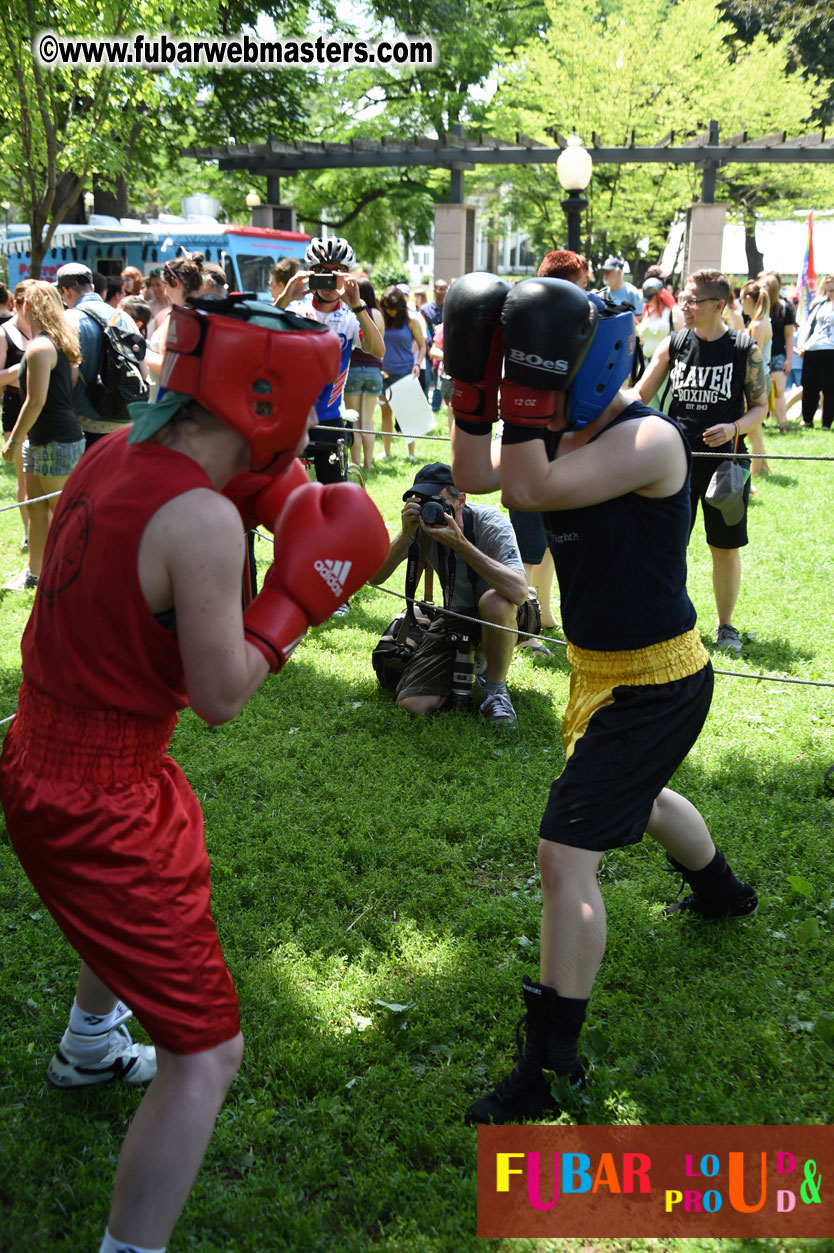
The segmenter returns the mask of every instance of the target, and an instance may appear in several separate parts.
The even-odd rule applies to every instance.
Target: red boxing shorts
[[[23,681],[18,712],[6,738],[0,763],[0,795],[12,845],[26,873],[66,938],[104,984],[132,1009],[156,1045],[178,1054],[200,1053],[235,1037],[240,1030],[237,995],[225,963],[210,908],[209,861],[204,844],[202,810],[178,765],[165,754],[177,715],[156,719],[113,711],[87,710],[63,705]]]

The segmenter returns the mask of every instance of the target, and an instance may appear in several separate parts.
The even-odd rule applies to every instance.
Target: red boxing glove
[[[303,463],[296,457],[285,472],[276,476],[249,471],[236,476],[222,489],[222,494],[232,501],[238,510],[245,530],[250,531],[261,525],[274,534],[275,525],[285,502],[295,487],[308,483],[309,479]]]
[[[451,406],[457,422],[473,433],[485,433],[498,416],[498,394],[503,356],[501,313],[504,302],[511,289],[507,282],[492,274],[470,273],[458,279],[449,290],[443,309],[444,341],[444,370],[453,377]]]
[[[325,485],[309,483],[293,493],[284,507],[275,530],[274,545],[276,558],[265,577],[262,590],[243,614],[245,638],[265,655],[273,672],[279,671],[309,626],[323,622],[379,569],[389,552],[389,535],[379,512],[370,497],[357,485],[342,483]]]
[[[501,388],[501,415],[505,423],[517,426],[545,426],[554,415],[555,409],[555,390],[542,390],[504,379]]]

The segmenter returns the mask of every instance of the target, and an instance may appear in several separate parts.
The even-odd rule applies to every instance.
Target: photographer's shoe
[[[501,690],[488,694],[480,706],[480,710],[489,723],[497,727],[514,727],[517,722],[517,716],[505,686]],[[479,676],[477,681],[482,691],[486,689],[483,677]]]

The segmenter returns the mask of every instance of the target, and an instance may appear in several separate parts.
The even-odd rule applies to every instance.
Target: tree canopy
[[[556,0],[525,0],[510,8],[501,0],[367,0],[350,14],[331,0],[187,0],[175,7],[167,0],[63,0],[59,15],[49,0],[22,0],[0,9],[0,192],[20,207],[36,241],[33,267],[94,176],[97,190],[122,177],[128,180],[131,206],[139,213],[175,208],[180,195],[199,189],[215,194],[234,216],[253,178],[181,158],[181,146],[303,138],[339,141],[424,134],[441,139],[459,125],[509,139],[517,130],[547,141],[574,128],[587,141],[595,130],[605,144],[656,143],[667,130],[681,137],[702,133],[715,117],[725,137],[734,131],[800,133],[834,110],[834,0],[812,0],[803,7],[776,0],[574,0],[569,12]],[[140,30],[186,35],[234,35],[268,20],[280,38],[309,36],[312,31],[372,40],[398,33],[434,39],[438,57],[432,68],[365,66],[326,70],[225,71],[203,67],[154,73],[111,65],[44,70],[31,56],[32,34],[59,23],[62,36],[117,36]],[[332,170],[300,175],[284,187],[306,225],[348,232],[360,257],[395,262],[399,232],[419,243],[429,239],[434,203],[446,198],[447,172],[426,169]],[[634,261],[658,253],[676,210],[699,195],[701,173],[694,166],[596,166],[583,228],[593,258],[615,249]],[[509,218],[530,232],[535,251],[563,241],[562,191],[553,166],[537,167],[482,167],[467,176],[467,190],[483,195],[488,219]],[[834,201],[831,167],[726,165],[718,174],[717,195],[747,220]]]
[[[801,134],[823,91],[805,77],[783,75],[786,42],[769,40],[762,32],[733,55],[725,42],[726,30],[716,10],[698,0],[617,0],[602,5],[598,0],[573,0],[569,39],[557,21],[556,0],[545,0],[551,18],[546,35],[529,40],[501,74],[489,117],[491,133],[505,135],[517,130],[543,139],[575,130],[588,142],[595,131],[605,144],[656,143],[669,130],[681,138],[702,133],[718,118],[724,135],[746,129],[751,136],[781,130]],[[695,166],[596,165],[585,223],[586,241],[596,260],[609,250],[623,253],[636,267],[640,258],[657,254],[665,242],[673,216],[681,206],[699,197],[701,173]],[[720,170],[716,195],[735,209],[783,211],[820,193],[831,199],[834,182],[829,167],[792,166],[758,167],[735,165]],[[535,251],[557,246],[564,234],[564,218],[559,205],[564,196],[553,165],[480,175],[479,182],[518,221],[530,227]]]

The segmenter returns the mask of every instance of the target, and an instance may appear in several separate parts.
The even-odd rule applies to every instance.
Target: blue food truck
[[[231,291],[257,292],[262,299],[269,299],[268,279],[271,266],[282,256],[303,258],[310,236],[302,232],[230,225],[208,217],[183,218],[163,215],[148,222],[92,214],[88,224],[62,224],[56,229],[51,246],[41,264],[41,278],[53,282],[59,266],[71,260],[85,263],[94,271],[107,275],[119,274],[127,265],[135,266],[145,275],[181,254],[181,250],[201,252],[206,260],[221,264],[225,270]],[[27,227],[10,224],[0,241],[0,254],[8,258],[9,288],[30,275],[31,237]]]

